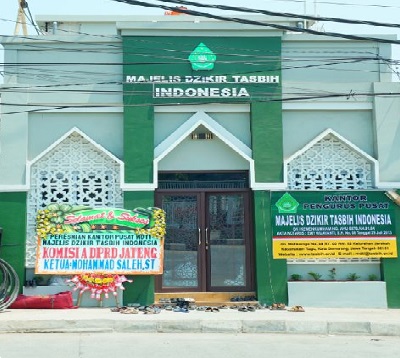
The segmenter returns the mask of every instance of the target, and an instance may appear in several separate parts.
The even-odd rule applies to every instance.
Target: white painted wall
[[[325,130],[330,128],[357,146],[372,157],[376,158],[376,153],[374,143],[374,136],[372,111],[362,110],[355,111],[345,110],[305,110],[301,111],[283,111],[283,118],[284,157],[288,158],[306,145]]]
[[[249,170],[249,163],[224,143],[224,142],[217,138],[210,140],[192,140],[188,138],[183,141],[159,163],[159,171],[168,170],[184,171],[187,170]]]

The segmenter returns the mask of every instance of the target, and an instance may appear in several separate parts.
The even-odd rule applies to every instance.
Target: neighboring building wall
[[[374,98],[374,117],[377,159],[379,160],[380,166],[381,181],[390,182],[400,181],[400,98],[398,94],[400,91],[400,83],[394,83],[388,84],[374,83],[374,91],[378,93],[388,93],[388,95]]]

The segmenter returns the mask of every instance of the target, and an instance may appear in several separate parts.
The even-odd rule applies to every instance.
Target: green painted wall
[[[133,283],[126,283],[124,286],[125,288],[123,301],[125,306],[130,303],[139,303],[142,305],[149,305],[154,303],[154,290],[155,288],[153,275],[137,275],[135,276],[128,276],[128,278],[133,280]],[[150,191],[145,191],[141,192],[124,192],[124,208],[129,209],[133,209],[137,207],[145,207],[154,206],[154,192]]]
[[[251,126],[252,144],[253,158],[255,162],[255,176],[257,182],[281,182],[283,179],[283,139],[282,116],[282,102],[255,102],[251,104]]]
[[[149,183],[153,181],[153,166],[154,134],[154,114],[153,107],[149,106],[129,106],[130,102],[129,97],[124,107],[124,152],[125,174],[125,183]]]
[[[0,252],[0,257],[9,263],[14,268],[18,275],[21,283],[21,288],[25,278],[25,263],[26,211],[26,192],[18,192],[16,193],[0,193],[0,226],[3,230]]]
[[[147,183],[152,182],[154,134],[154,115],[152,106],[159,104],[196,103],[203,104],[208,103],[251,102],[251,122],[253,157],[256,164],[256,182],[282,182],[283,153],[282,146],[282,107],[280,101],[270,101],[281,98],[281,83],[262,83],[236,82],[233,76],[271,76],[281,76],[281,37],[258,38],[186,37],[169,37],[167,42],[163,36],[143,39],[143,37],[123,37],[124,61],[123,75],[126,80],[128,76],[143,77],[138,83],[124,83],[124,147],[125,179],[127,183]],[[270,303],[274,301],[287,302],[286,274],[286,262],[282,260],[272,260],[272,243],[270,226],[269,193],[257,192],[255,196],[256,230],[255,235],[257,290],[261,301]],[[240,98],[225,97],[213,98],[160,98],[155,96],[154,88],[160,88],[164,86],[175,88],[198,88],[203,87],[224,88],[245,87],[252,96]],[[154,298],[154,277],[143,276],[135,278],[134,284],[127,286],[124,296],[124,302],[152,303]],[[187,57],[200,42],[205,43],[216,55],[215,67],[209,71],[193,71]],[[154,196],[153,192],[125,192],[125,208],[153,205]],[[197,84],[193,83],[186,83],[187,76],[193,78],[211,76],[205,82]],[[222,76],[230,80],[226,83],[218,83],[214,76]],[[150,76],[164,76],[160,84]],[[264,224],[268,225],[268,237],[264,232]],[[242,61],[235,60],[236,54],[240,54]],[[258,208],[261,204],[268,208],[263,211]]]
[[[382,275],[383,279],[386,283],[387,295],[387,302],[389,308],[400,308],[400,248],[399,235],[397,234],[397,249],[398,257],[394,258],[382,259],[381,261]],[[396,233],[400,232],[400,207],[393,203],[395,215],[395,223]]]
[[[287,286],[287,269],[286,260],[274,260],[272,257],[272,230],[271,211],[270,207],[271,203],[271,199],[270,192],[262,191],[256,191],[254,193],[255,237],[256,283],[257,298],[262,303],[270,304],[280,302],[287,304],[288,297]]]

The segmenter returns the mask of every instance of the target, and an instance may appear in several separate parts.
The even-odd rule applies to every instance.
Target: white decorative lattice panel
[[[331,134],[329,134],[299,156],[288,163],[288,188],[294,190],[356,190],[369,189],[373,187],[373,164],[363,156]]]
[[[288,188],[292,190],[360,190],[373,188],[373,182],[374,164],[362,155],[333,135],[329,134],[303,153],[288,163]],[[317,264],[326,263],[364,263],[379,262],[379,259],[360,258],[353,258],[351,259],[310,259],[288,260],[288,264],[313,263]]]
[[[31,166],[31,186],[28,196],[26,259],[26,267],[30,268],[35,266],[36,245],[35,220],[37,211],[52,203],[69,203],[75,205],[85,205],[93,207],[123,207],[123,195],[120,185],[120,164],[78,133],[74,131],[65,139]]]

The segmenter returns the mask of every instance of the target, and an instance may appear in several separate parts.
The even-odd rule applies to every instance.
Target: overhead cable
[[[269,22],[264,22],[246,19],[242,18],[221,16],[204,12],[186,9],[179,9],[179,12],[194,16],[209,18],[220,20],[264,27],[269,27],[281,30],[306,33],[314,35],[347,39],[359,41],[366,41],[393,44],[400,44],[400,40],[392,40],[368,36],[354,35],[332,32],[323,32],[306,28],[281,25]],[[145,7],[157,8],[161,8],[165,10],[176,11],[176,7],[149,3],[137,0],[111,0],[118,2]]]

